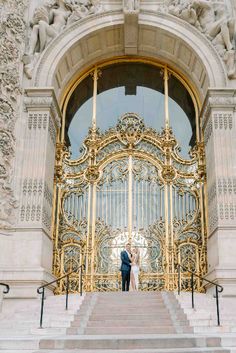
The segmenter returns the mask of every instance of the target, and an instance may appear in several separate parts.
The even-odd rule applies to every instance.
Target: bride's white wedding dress
[[[138,257],[139,257],[136,253],[133,260],[132,259],[131,272],[131,289],[132,291],[136,291],[138,290],[139,280],[139,270]],[[132,279],[133,276],[133,281]]]

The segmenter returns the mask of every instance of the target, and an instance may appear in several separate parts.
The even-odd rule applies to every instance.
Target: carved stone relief
[[[31,78],[33,69],[40,56],[40,55],[52,40],[67,27],[73,23],[78,21],[83,18],[96,13],[103,11],[103,8],[99,0],[86,0],[82,2],[78,0],[45,0],[42,6],[37,7],[30,23],[31,28],[31,32],[28,45],[28,49],[23,57],[24,66],[24,70],[28,78]]]
[[[214,3],[209,0],[171,0],[168,7],[168,11],[169,13],[182,19],[194,26],[206,36],[213,44],[226,64],[229,79],[236,78],[236,56],[235,52],[236,20],[225,7],[224,3]]]
[[[27,0],[8,0],[1,3],[0,8],[1,12],[0,33],[0,44],[1,48],[0,55],[0,228],[11,228],[13,223],[14,215],[14,209],[18,206],[11,187],[12,165],[15,148],[15,140],[13,134],[15,123],[18,116],[21,90],[20,83],[20,73],[21,57],[24,50],[23,46],[25,29],[24,15],[27,4]]]
[[[236,219],[236,206],[235,202],[236,188],[236,178],[231,178],[219,177],[216,183],[215,182],[209,187],[208,194],[208,207],[209,223],[209,227],[210,233],[214,231],[216,226],[218,225],[219,220],[223,222],[230,222]]]

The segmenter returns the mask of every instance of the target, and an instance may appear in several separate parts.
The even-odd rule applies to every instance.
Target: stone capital
[[[202,119],[202,123],[203,129],[204,131],[207,125],[208,121],[208,120],[212,112],[229,112],[229,111],[233,112],[236,108],[236,89],[230,88],[219,89],[221,88],[217,89],[209,89],[207,93],[206,97],[204,101],[200,115]]]
[[[61,113],[54,90],[53,88],[29,88],[25,90],[24,104],[26,112],[45,111],[49,111],[54,120],[56,127],[59,128],[61,124],[62,117]]]

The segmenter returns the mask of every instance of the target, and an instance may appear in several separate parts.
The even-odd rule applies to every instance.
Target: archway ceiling
[[[43,87],[48,86],[54,86],[55,92],[59,99],[64,95],[65,89],[71,85],[82,72],[90,66],[100,61],[125,55],[124,31],[123,14],[117,15],[116,13],[112,21],[111,14],[108,18],[104,15],[99,18],[95,17],[75,24],[55,39],[47,49],[43,55],[35,72],[34,80],[34,85]],[[217,86],[223,87],[226,83],[226,77],[222,63],[214,49],[207,40],[190,25],[186,23],[178,23],[178,19],[168,18],[160,20],[157,15],[144,14],[140,14],[138,29],[137,52],[136,56],[153,58],[169,65],[183,74],[190,80],[198,92],[201,99],[205,97],[206,92],[208,88]],[[173,25],[173,21],[177,22]]]

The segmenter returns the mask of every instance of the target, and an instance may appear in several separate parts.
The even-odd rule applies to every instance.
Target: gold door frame
[[[63,141],[57,144],[55,189],[54,246],[54,258],[53,267],[55,276],[60,276],[69,270],[74,270],[73,279],[70,288],[71,292],[78,292],[79,265],[84,263],[86,270],[84,281],[84,289],[88,291],[101,290],[119,290],[119,273],[96,273],[97,250],[98,240],[96,206],[97,188],[107,165],[113,161],[117,161],[123,158],[128,158],[128,190],[128,238],[132,242],[132,182],[133,162],[134,158],[147,161],[156,168],[159,180],[163,183],[164,193],[164,214],[162,224],[164,231],[160,241],[165,252],[163,259],[164,272],[160,273],[140,273],[140,279],[144,290],[175,290],[177,285],[177,277],[176,264],[180,263],[189,269],[195,270],[197,274],[202,275],[206,273],[206,229],[204,213],[204,198],[205,172],[203,143],[199,139],[199,132],[197,132],[197,144],[193,150],[190,160],[183,160],[178,153],[178,144],[169,125],[168,98],[168,79],[170,72],[168,68],[164,66],[163,73],[165,92],[165,127],[161,133],[145,128],[142,118],[132,113],[123,115],[115,128],[103,134],[99,133],[96,126],[96,107],[97,81],[101,73],[96,67],[93,72],[94,86],[92,126],[84,143],[86,148],[82,157],[76,161],[72,161]],[[182,284],[185,289],[189,290],[189,273],[182,273]],[[65,260],[65,252],[69,250],[77,260],[70,259],[71,264],[68,268],[69,259]],[[63,293],[65,287],[62,281],[57,289],[57,293]],[[104,233],[108,232],[107,225],[98,224]],[[75,210],[79,209],[80,204],[81,219],[77,217]],[[196,284],[197,290],[203,290],[199,280]],[[176,214],[182,213],[182,219],[177,219]],[[157,231],[153,225],[153,234]],[[194,202],[194,207],[187,204]]]

